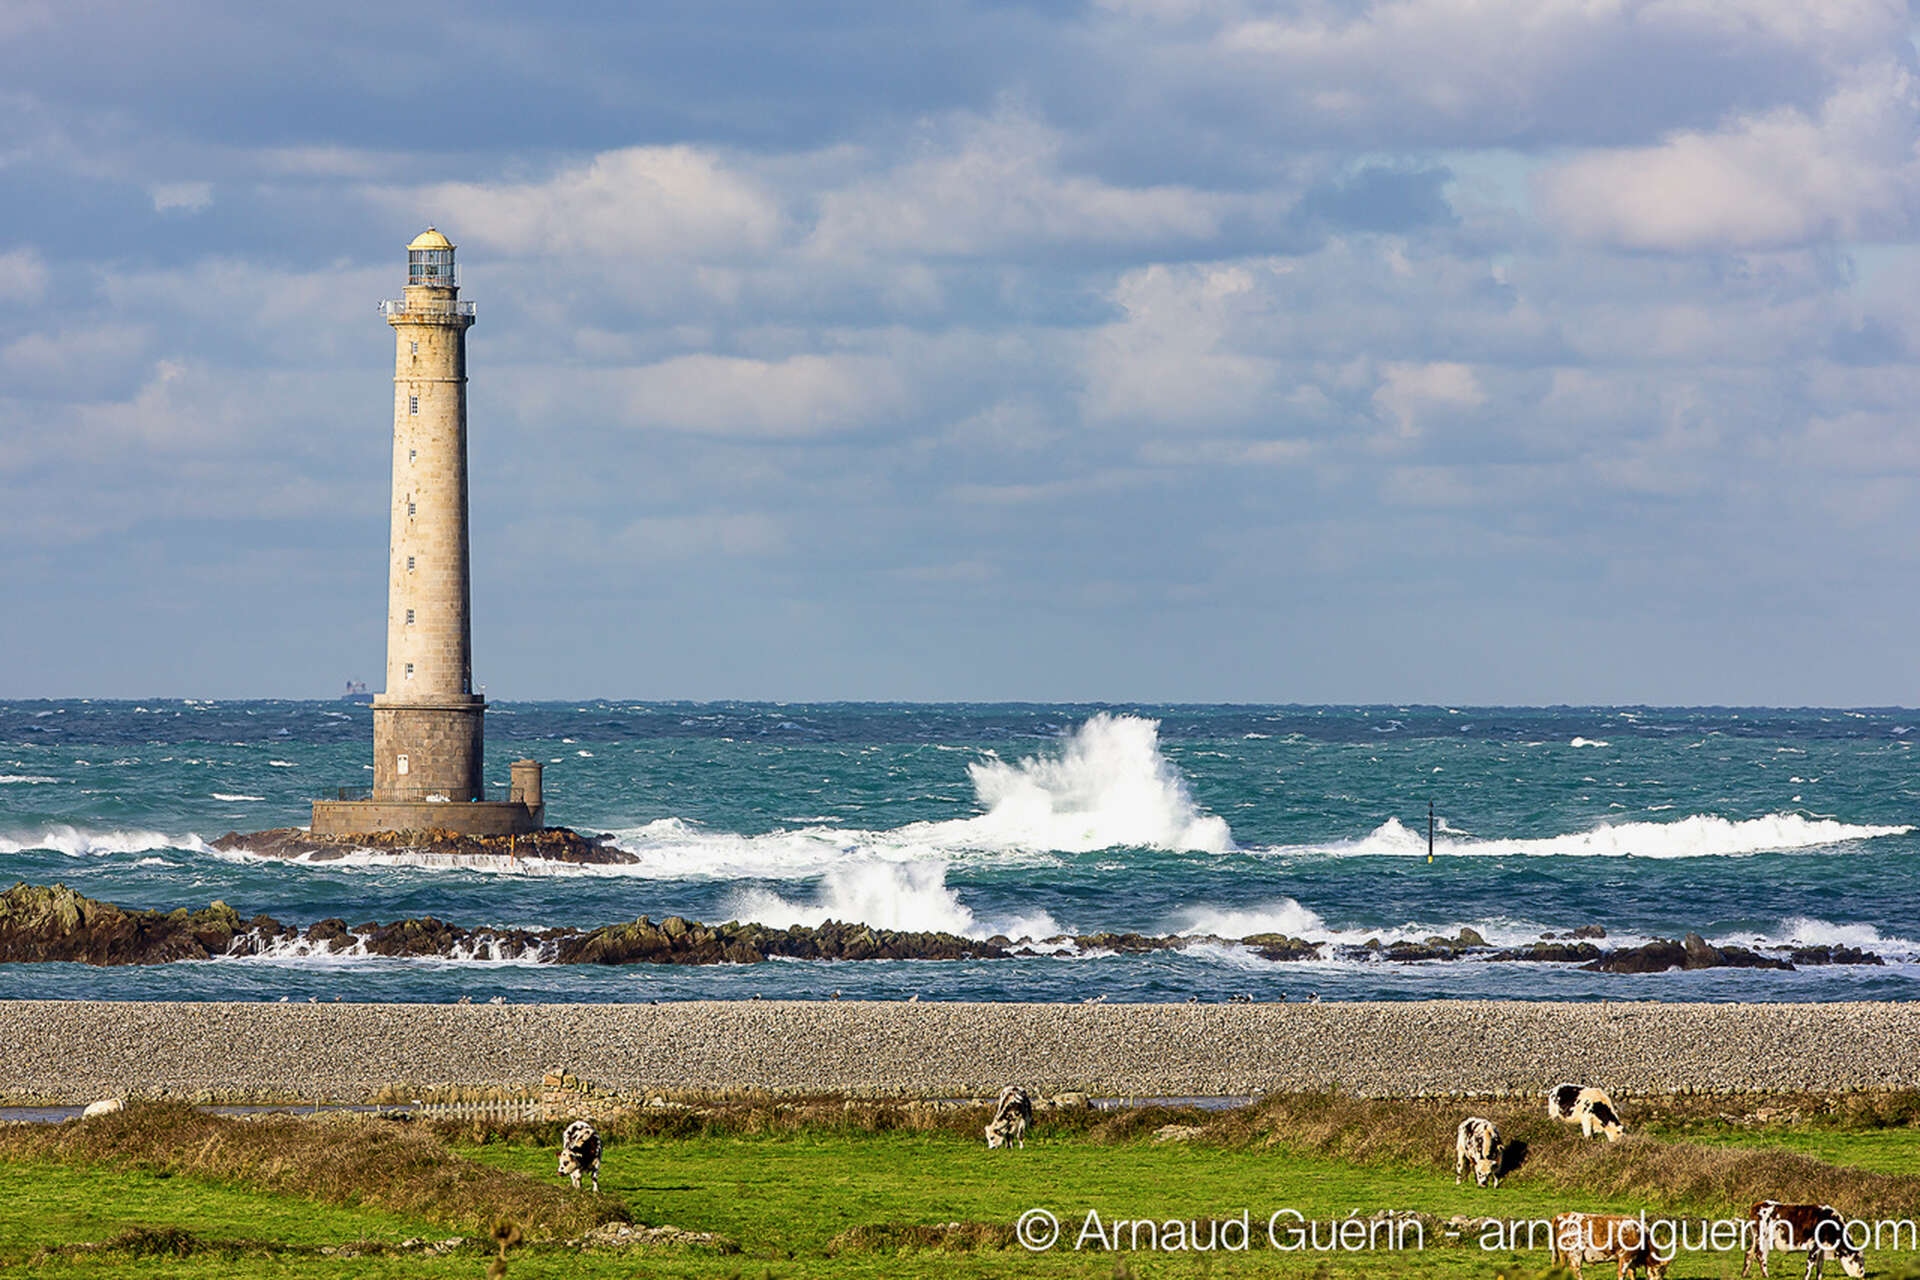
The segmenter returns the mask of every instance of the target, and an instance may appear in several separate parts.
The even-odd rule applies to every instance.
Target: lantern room
[[[408,245],[409,270],[407,282],[409,286],[426,286],[452,289],[457,286],[454,255],[455,247],[444,235],[431,226]]]

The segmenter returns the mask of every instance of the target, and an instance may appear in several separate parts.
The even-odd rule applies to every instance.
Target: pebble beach
[[[554,1069],[621,1093],[741,1091],[942,1097],[989,1095],[1011,1080],[1049,1094],[1072,1090],[1108,1097],[1204,1097],[1332,1088],[1369,1096],[1533,1093],[1562,1078],[1602,1080],[1623,1093],[1920,1088],[1920,1006],[1897,1003],[1729,1004],[1449,1001],[1299,1004],[1168,1005],[779,1001],[484,1005],[46,1001],[0,1001],[0,1102],[74,1103],[118,1095],[173,1095],[233,1101],[319,1098],[354,1103],[397,1088],[465,1087],[532,1090]]]

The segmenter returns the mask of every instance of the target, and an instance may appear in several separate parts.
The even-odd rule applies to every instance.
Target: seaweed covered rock
[[[227,952],[235,936],[250,927],[235,910],[219,900],[196,912],[183,908],[167,912],[125,908],[88,898],[63,884],[35,886],[20,882],[0,894],[0,962],[80,962],[101,965],[148,964],[209,957]]]

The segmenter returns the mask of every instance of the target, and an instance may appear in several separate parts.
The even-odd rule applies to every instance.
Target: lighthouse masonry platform
[[[467,836],[516,836],[543,828],[542,764],[528,759],[513,763],[507,793],[490,795],[484,781],[484,698],[473,691],[468,506],[466,332],[475,321],[474,303],[459,300],[454,244],[432,227],[408,245],[408,276],[403,298],[379,304],[396,338],[386,684],[374,701],[374,776],[372,788],[342,788],[335,797],[313,801],[311,835],[340,836],[402,831],[435,831]]]

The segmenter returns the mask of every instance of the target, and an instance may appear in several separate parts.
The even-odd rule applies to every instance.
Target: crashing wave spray
[[[1021,758],[1016,764],[990,757],[967,766],[977,800],[985,812],[970,818],[912,823],[886,832],[811,826],[750,836],[708,830],[671,818],[615,833],[616,846],[641,858],[636,867],[600,869],[607,873],[673,878],[796,878],[824,874],[853,860],[941,865],[966,854],[1053,854],[1126,847],[1222,853],[1235,847],[1227,822],[1197,807],[1179,771],[1160,751],[1157,720],[1100,712],[1063,739],[1059,755]]]
[[[931,862],[904,864],[864,861],[835,868],[823,878],[813,902],[796,902],[764,889],[743,890],[729,899],[729,910],[737,919],[781,927],[797,925],[816,927],[830,919],[895,930],[941,932],[980,939],[1000,933],[1012,938],[1048,938],[1062,932],[1046,912],[1003,920],[981,921],[945,882],[946,866]]]
[[[1099,712],[1066,739],[1059,757],[1027,757],[1012,765],[993,758],[967,766],[979,801],[989,811],[977,818],[930,826],[998,847],[1027,847],[1067,853],[1125,846],[1201,852],[1225,852],[1233,847],[1229,827],[1222,818],[1204,813],[1196,806],[1181,774],[1160,751],[1157,720]]]

